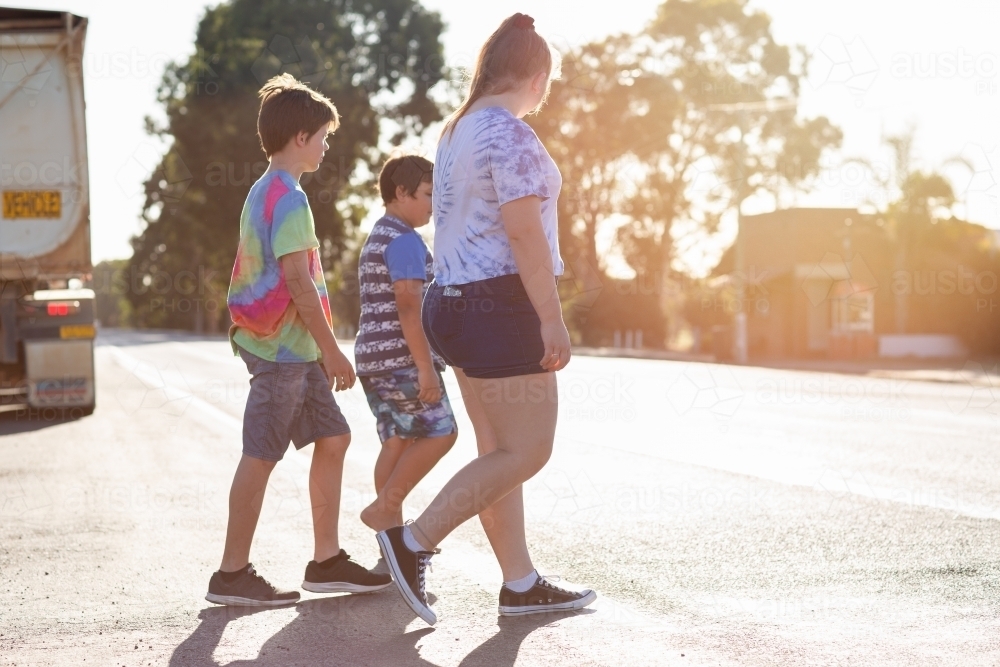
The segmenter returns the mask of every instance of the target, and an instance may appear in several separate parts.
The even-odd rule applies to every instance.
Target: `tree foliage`
[[[891,156],[889,172],[881,173],[870,164],[871,173],[881,190],[896,193],[882,209],[886,232],[895,250],[892,290],[894,310],[894,329],[896,333],[942,333],[958,336],[973,353],[995,355],[1000,348],[996,333],[1000,324],[1000,301],[998,241],[995,232],[956,218],[952,209],[957,202],[951,182],[939,171],[933,170],[926,172],[913,167],[912,151],[916,132],[911,128],[903,132],[885,137],[883,141]]]
[[[382,157],[377,146],[385,132],[417,133],[442,116],[429,91],[442,79],[442,20],[413,0],[231,0],[207,10],[198,27],[194,54],[186,62],[170,64],[163,77],[158,98],[165,110],[166,124],[146,120],[149,132],[172,140],[172,146],[146,183],[143,216],[147,227],[132,241],[134,253],[127,271],[139,278],[129,292],[137,323],[147,326],[198,328],[225,313],[225,296],[237,244],[239,215],[249,188],[268,166],[256,136],[257,91],[268,78],[286,70],[328,96],[337,106],[342,121],[320,170],[301,179],[315,217],[324,265],[336,280],[344,245],[364,215],[368,182],[357,185],[351,178],[375,170]]]
[[[676,272],[676,234],[715,233],[723,215],[762,189],[777,196],[785,189],[806,187],[817,174],[822,151],[839,145],[842,133],[825,118],[801,119],[797,116],[797,96],[805,62],[803,54],[775,42],[767,14],[748,8],[748,0],[666,0],[646,30],[636,35],[617,35],[565,53],[562,78],[554,83],[548,107],[531,122],[563,172],[564,188],[560,201],[561,245],[578,282],[570,318],[588,343],[608,339],[610,330],[625,326],[609,307],[605,319],[601,309],[617,296],[603,296],[594,284],[607,281],[597,250],[598,231],[604,223],[619,224],[617,242],[629,266],[661,295],[661,317],[667,313],[670,277]]]

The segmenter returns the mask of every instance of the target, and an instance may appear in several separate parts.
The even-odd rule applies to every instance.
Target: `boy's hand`
[[[324,370],[326,374],[331,389],[335,391],[342,391],[350,388],[354,386],[356,379],[355,370],[347,358],[336,345],[333,349],[323,350],[322,358]]]
[[[353,387],[356,377],[352,365],[340,350],[326,315],[309,266],[309,251],[303,250],[283,255],[280,259],[287,287],[292,298],[296,311],[320,349],[323,369],[327,377],[330,388],[340,391]]]
[[[438,403],[442,398],[443,392],[438,375],[433,368],[418,368],[418,380],[419,388],[418,399],[425,404]]]
[[[421,312],[424,281],[415,279],[401,279],[393,282],[393,286],[400,325],[404,338],[418,370],[418,399],[425,404],[433,404],[441,401],[443,393],[439,376],[435,369],[430,347],[421,325]]]

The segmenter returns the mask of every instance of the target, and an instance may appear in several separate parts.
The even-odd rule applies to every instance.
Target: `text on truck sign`
[[[61,218],[61,191],[46,191],[20,190],[18,191],[3,191],[2,213],[4,218],[9,219],[38,218]]]

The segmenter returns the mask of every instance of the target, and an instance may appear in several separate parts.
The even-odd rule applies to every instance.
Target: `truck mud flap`
[[[95,402],[93,340],[36,340],[25,341],[26,375],[28,394],[28,405],[33,408],[90,407]]]

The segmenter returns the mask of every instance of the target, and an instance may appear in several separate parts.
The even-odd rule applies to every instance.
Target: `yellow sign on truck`
[[[3,190],[2,195],[2,218],[10,220],[21,218],[50,218],[57,219],[61,218],[61,192],[57,190],[46,191],[32,190]]]

